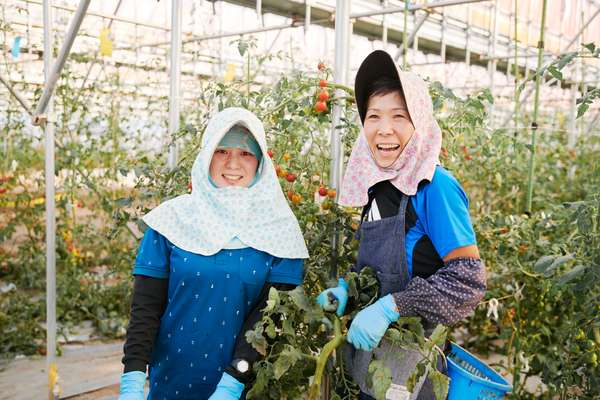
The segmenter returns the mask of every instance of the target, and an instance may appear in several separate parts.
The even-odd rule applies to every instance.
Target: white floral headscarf
[[[266,252],[279,258],[308,258],[308,253],[300,227],[285,198],[275,172],[271,158],[263,156],[256,183],[249,187],[229,187],[217,188],[209,182],[209,167],[215,149],[225,134],[235,125],[240,125],[248,129],[254,136],[263,155],[267,154],[266,139],[263,124],[252,112],[241,108],[227,108],[214,116],[209,122],[203,137],[202,148],[192,167],[192,193],[179,196],[163,203],[144,216],[143,221],[178,247],[191,252],[204,255],[213,255],[227,246],[232,240],[237,239],[249,247]]]

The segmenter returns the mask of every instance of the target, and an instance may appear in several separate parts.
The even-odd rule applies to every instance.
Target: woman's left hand
[[[222,377],[217,386],[214,393],[210,396],[209,400],[238,400],[241,396],[244,389],[245,385],[240,382],[227,373],[223,373]]]
[[[354,318],[347,335],[347,341],[351,343],[356,349],[367,351],[371,351],[378,346],[389,325],[393,322],[397,321],[400,316],[396,309],[396,303],[390,293],[373,304],[360,311]]]

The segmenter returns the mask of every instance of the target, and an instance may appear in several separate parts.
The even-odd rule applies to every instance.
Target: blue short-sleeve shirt
[[[207,399],[213,392],[225,368],[231,361],[236,339],[247,316],[252,309],[265,282],[300,284],[303,278],[303,259],[281,259],[264,252],[250,248],[223,250],[211,256],[204,256],[186,251],[174,245],[159,233],[150,228],[146,232],[140,246],[133,273],[163,279],[169,279],[167,307],[162,317],[149,367],[150,385],[149,399]]]
[[[413,258],[419,251],[419,247],[426,248],[425,240],[431,243],[440,258],[445,257],[452,250],[464,246],[476,244],[475,234],[469,217],[469,202],[466,194],[456,179],[443,167],[437,166],[432,180],[429,184],[423,185],[411,199],[412,206],[417,216],[415,224],[407,230],[406,237],[407,260],[409,267],[409,272],[412,277]]]

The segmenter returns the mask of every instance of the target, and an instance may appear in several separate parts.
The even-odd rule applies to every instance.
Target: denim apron
[[[405,238],[405,217],[409,196],[402,195],[397,215],[374,221],[363,221],[356,235],[359,241],[358,259],[354,270],[358,272],[367,265],[375,271],[380,286],[379,293],[379,298],[391,293],[402,291],[407,285],[410,279],[406,255]],[[363,393],[373,397],[373,392],[366,383],[369,365],[372,359],[382,360],[392,373],[392,385],[386,395],[386,399],[395,400],[416,400],[426,377],[421,377],[412,394],[406,390],[406,383],[409,377],[422,357],[417,351],[403,349],[392,344],[384,338],[376,349],[369,351],[358,350],[348,343],[343,350],[343,356],[348,367],[348,371]]]

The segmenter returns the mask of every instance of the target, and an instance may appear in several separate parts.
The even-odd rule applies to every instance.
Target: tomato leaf
[[[436,370],[431,370],[428,376],[432,384],[435,397],[438,400],[446,399],[448,393],[449,383],[449,379],[447,376]]]
[[[376,400],[384,400],[386,393],[390,386],[392,381],[391,370],[383,364],[383,362],[379,360],[375,360],[370,363],[368,370],[368,381],[370,382],[370,386],[373,390]]]

